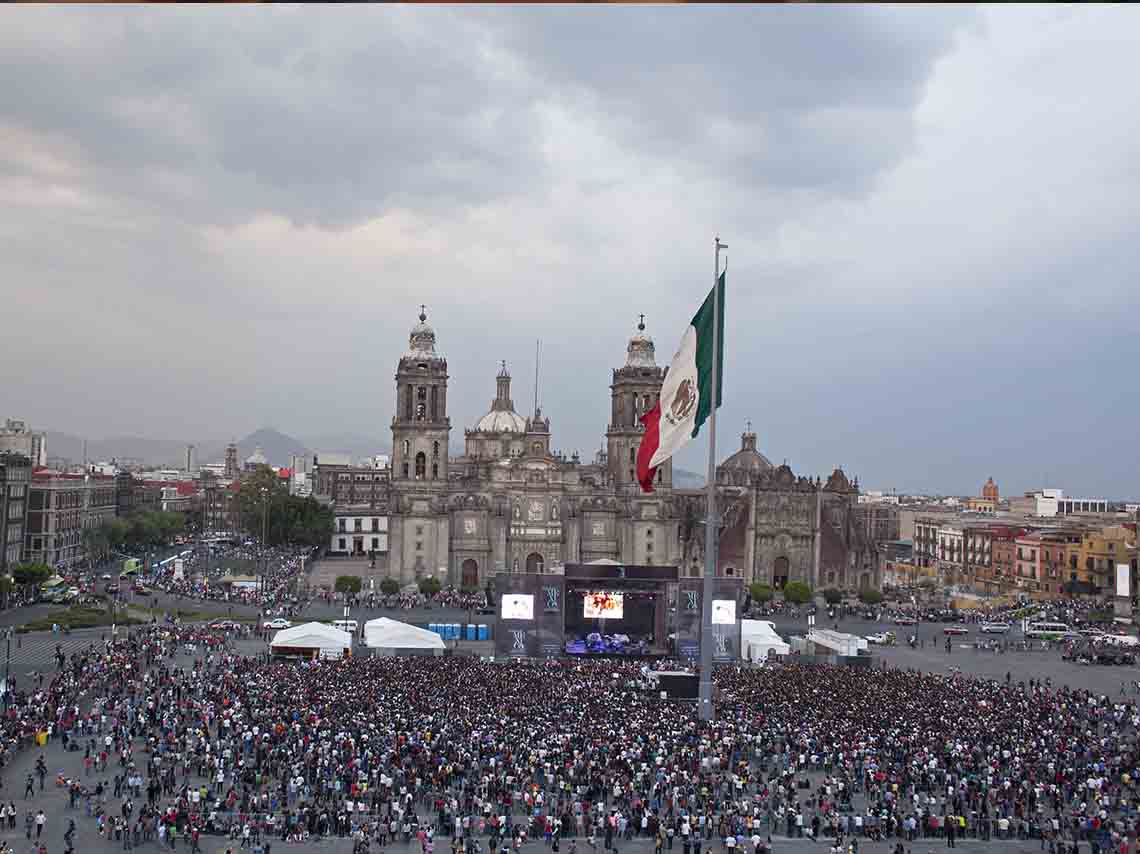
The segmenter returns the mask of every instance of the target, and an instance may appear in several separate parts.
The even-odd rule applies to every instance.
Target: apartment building
[[[8,574],[14,566],[22,562],[29,485],[31,480],[32,463],[29,457],[21,453],[6,451],[0,453],[0,574]]]
[[[34,471],[31,477],[24,541],[24,560],[45,563],[61,570],[70,570],[79,566],[85,557],[82,541],[82,530],[109,522],[116,516],[118,507],[115,478],[96,474],[68,474],[47,470]]]

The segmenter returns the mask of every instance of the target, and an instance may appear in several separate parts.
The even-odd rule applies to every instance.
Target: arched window
[[[416,456],[415,461],[415,473],[416,479],[424,479],[426,472],[426,457],[423,452],[419,452]]]
[[[648,412],[651,407],[650,397],[647,393],[643,397],[643,412]]]
[[[426,420],[427,393],[426,387],[420,386],[417,390],[416,420]]]
[[[433,443],[433,458],[439,458],[439,452],[440,446],[438,440]]]
[[[410,441],[405,439],[403,442],[403,453],[405,457],[410,453]]]
[[[439,468],[437,463],[432,463],[432,479],[438,479],[438,468]]]
[[[537,455],[537,454],[541,454],[542,446],[541,442],[533,442],[532,445],[532,452]]]
[[[544,559],[542,555],[538,553],[532,553],[527,556],[525,568],[527,573],[540,573],[543,571]]]
[[[405,386],[405,417],[407,420],[411,420],[413,416],[413,391],[411,386]]]
[[[431,414],[431,420],[434,421],[438,420],[437,413],[438,413],[437,402],[437,386],[431,386],[431,404],[430,408]]]
[[[630,463],[636,463],[636,449],[630,446],[629,453],[629,459]]]

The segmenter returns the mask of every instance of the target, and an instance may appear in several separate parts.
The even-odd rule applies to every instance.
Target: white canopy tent
[[[382,655],[412,654],[435,655],[442,655],[445,648],[444,640],[435,632],[385,617],[367,621],[364,626],[364,641],[366,646]]]
[[[341,657],[352,649],[352,637],[350,633],[323,623],[310,622],[278,631],[271,642],[271,650],[273,654],[290,655],[303,655],[307,657]]]
[[[790,647],[774,629],[774,624],[769,621],[744,619],[741,622],[741,647],[743,656],[746,660],[754,662],[763,662],[773,650],[778,655],[789,655]]]

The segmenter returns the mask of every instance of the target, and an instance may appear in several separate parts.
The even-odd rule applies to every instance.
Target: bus
[[[1068,625],[1058,622],[1054,622],[1038,621],[1029,623],[1028,627],[1025,632],[1025,638],[1046,639],[1057,639],[1062,638],[1071,632]]]

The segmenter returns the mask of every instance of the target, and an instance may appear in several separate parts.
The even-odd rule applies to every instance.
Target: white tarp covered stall
[[[352,637],[350,633],[326,624],[315,622],[311,622],[278,631],[271,642],[271,652],[276,655],[299,655],[310,658],[341,657],[352,650]]]
[[[743,657],[747,660],[753,662],[762,662],[773,652],[777,655],[788,655],[791,647],[777,634],[771,621],[743,619],[741,623],[741,648]]]
[[[429,655],[442,655],[445,648],[444,640],[435,632],[385,617],[369,620],[364,625],[364,641],[366,646],[380,655],[414,654]]]

